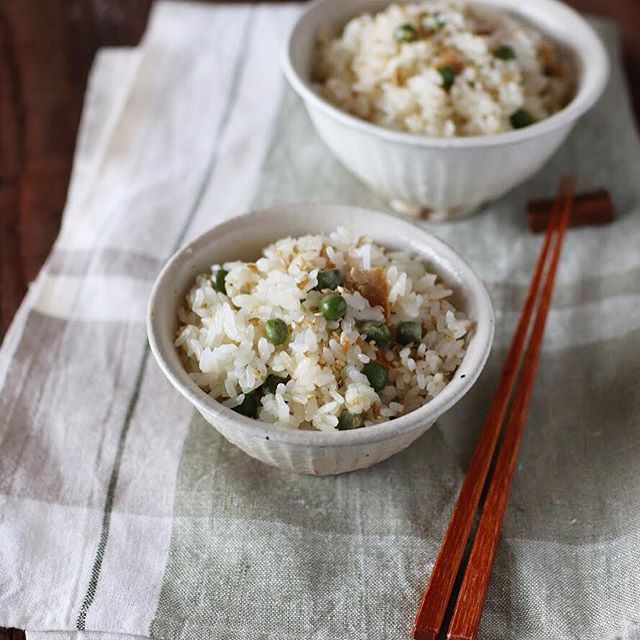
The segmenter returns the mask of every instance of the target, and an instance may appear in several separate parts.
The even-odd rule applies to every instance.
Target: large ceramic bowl
[[[385,214],[353,207],[318,205],[279,206],[233,219],[210,230],[174,255],[163,269],[154,286],[148,306],[147,329],[151,347],[160,367],[174,386],[222,435],[249,455],[285,470],[320,475],[343,473],[375,464],[404,449],[429,428],[435,420],[462,398],[475,382],[483,368],[491,347],[494,330],[494,317],[488,293],[476,274],[450,247],[410,222]],[[465,356],[452,380],[439,395],[419,409],[390,421],[351,431],[323,432],[296,430],[247,418],[222,405],[199,388],[186,373],[174,344],[177,327],[177,311],[197,275],[208,270],[212,264],[238,259],[255,260],[263,248],[281,237],[330,232],[341,225],[391,248],[408,250],[419,255],[454,291],[453,303],[470,317],[475,326],[469,338]]]
[[[375,190],[385,196],[397,210],[416,215],[422,214],[434,220],[448,219],[467,214],[483,203],[497,198],[538,171],[565,139],[580,116],[592,106],[601,94],[609,76],[608,58],[601,41],[587,22],[571,8],[555,0],[536,0],[530,3],[519,0],[487,0],[482,3],[512,12],[542,31],[574,55],[577,69],[577,91],[571,103],[561,111],[529,127],[495,135],[449,138],[430,137],[387,129],[352,116],[329,103],[314,91],[310,78],[318,28],[327,27],[338,30],[351,18],[362,13],[379,11],[390,2],[383,0],[316,0],[309,4],[292,30],[283,55],[284,70],[291,85],[302,98],[319,135],[344,166]]]

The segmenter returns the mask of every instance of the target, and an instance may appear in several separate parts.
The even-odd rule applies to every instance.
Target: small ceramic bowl
[[[404,449],[429,428],[435,420],[463,397],[475,382],[484,366],[490,351],[494,332],[494,317],[489,295],[477,275],[450,247],[410,222],[385,214],[355,207],[304,204],[281,206],[235,218],[211,229],[174,255],[161,272],[153,288],[148,306],[147,329],[151,348],[162,370],[177,390],[228,440],[253,457],[284,470],[317,475],[338,474],[373,465]],[[325,432],[296,430],[247,418],[217,402],[194,383],[184,369],[174,344],[177,328],[177,311],[197,275],[207,271],[212,264],[238,259],[255,261],[264,247],[282,237],[331,232],[339,226],[343,226],[390,248],[407,250],[416,254],[454,291],[452,302],[469,316],[475,325],[463,360],[451,381],[440,394],[419,409],[390,421],[350,431]]]
[[[320,96],[313,88],[310,77],[318,30],[323,26],[338,30],[352,17],[382,10],[389,0],[316,0],[310,3],[294,25],[284,51],[283,66],[289,82],[302,99],[320,137],[345,167],[382,195],[400,212],[436,220],[446,220],[468,214],[484,202],[496,199],[527,179],[540,169],[566,138],[580,116],[591,108],[602,92],[609,76],[609,65],[605,49],[591,26],[575,11],[559,1],[486,0],[482,3],[513,13],[545,33],[574,56],[577,68],[577,88],[574,98],[565,108],[548,118],[526,128],[494,135],[467,137],[430,137],[384,128],[353,116],[337,108]]]

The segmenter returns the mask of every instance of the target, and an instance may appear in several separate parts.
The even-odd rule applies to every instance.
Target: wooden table
[[[36,276],[57,234],[64,204],[87,76],[95,53],[102,46],[135,45],[143,34],[152,0],[0,0],[0,337],[4,334],[31,280]],[[572,0],[571,4],[582,11],[612,17],[617,20],[625,42],[625,65],[631,83],[636,114],[640,114],[640,2],[636,0]],[[24,640],[22,631],[0,629],[0,640]]]

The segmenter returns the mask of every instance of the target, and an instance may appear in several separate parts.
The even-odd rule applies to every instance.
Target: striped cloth
[[[277,201],[326,201],[386,207],[384,203],[341,168],[317,138],[300,103],[283,84],[277,55],[299,5],[213,6],[170,3],[155,6],[147,33],[139,48],[101,51],[91,74],[63,226],[52,253],[18,313],[0,352],[0,625],[27,628],[30,640],[100,640],[125,635],[172,639],[349,640],[407,639],[422,587],[427,578],[502,362],[541,239],[526,232],[522,211],[527,198],[553,194],[560,171],[577,171],[582,188],[605,186],[613,193],[619,216],[611,227],[570,231],[549,320],[538,381],[482,623],[481,638],[531,640],[640,639],[640,476],[640,393],[640,151],[621,70],[614,29],[598,22],[615,63],[607,93],[541,174],[472,218],[432,229],[461,252],[488,283],[497,311],[497,338],[487,369],[471,393],[410,449],[376,467],[348,475],[322,478],[289,475],[256,462],[223,440],[171,389],[149,354],[142,317],[151,284],[166,258],[185,242],[226,217]]]

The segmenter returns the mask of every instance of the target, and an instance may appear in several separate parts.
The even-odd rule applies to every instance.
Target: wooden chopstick
[[[417,640],[435,640],[441,628],[456,577],[482,493],[517,373],[548,254],[552,238],[560,223],[562,195],[564,188],[562,184],[546,229],[544,240],[535,265],[533,275],[511,344],[502,371],[501,377],[492,401],[475,449],[428,583],[423,593],[414,624],[412,635]]]
[[[565,195],[562,205],[562,214],[556,240],[524,361],[521,375],[516,388],[509,418],[506,425],[482,512],[447,636],[449,640],[475,640],[479,627],[491,572],[515,467],[521,439],[527,415],[539,359],[546,320],[551,301],[554,283],[566,229],[569,222],[575,189],[575,178],[565,178],[561,187]]]
[[[568,188],[567,181],[563,180],[536,264],[531,282],[512,342],[503,367],[501,378],[495,393],[446,532],[428,584],[423,593],[414,624],[413,637],[417,640],[435,640],[441,628],[456,577],[490,466],[501,427],[516,377],[551,242],[552,237],[560,224],[562,208],[562,195]]]

